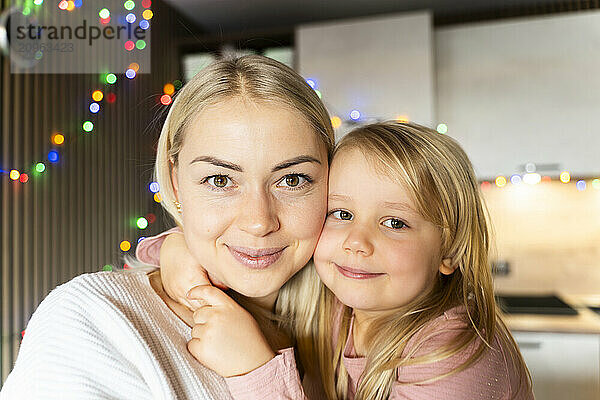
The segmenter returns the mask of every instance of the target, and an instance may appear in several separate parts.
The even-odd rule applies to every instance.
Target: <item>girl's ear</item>
[[[452,260],[449,258],[445,258],[447,259],[443,259],[441,265],[440,263],[439,269],[440,273],[444,274],[445,275],[451,275],[457,269],[458,265],[453,266],[451,262]]]

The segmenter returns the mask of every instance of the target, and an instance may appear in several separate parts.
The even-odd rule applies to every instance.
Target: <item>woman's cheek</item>
[[[287,210],[288,220],[286,230],[293,235],[299,240],[309,241],[312,247],[311,251],[313,251],[319,236],[323,227],[327,207],[326,200],[326,192],[324,189],[310,193],[310,195],[292,205],[284,206]]]

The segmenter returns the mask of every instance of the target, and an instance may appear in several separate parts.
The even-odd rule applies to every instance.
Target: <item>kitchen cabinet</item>
[[[592,177],[600,174],[600,138],[597,120],[600,106],[600,11],[585,12],[438,28],[435,32],[437,122],[447,124],[447,134],[455,138],[463,145],[474,165],[478,177],[486,179],[521,172],[527,163],[538,164],[538,172],[556,177],[563,169],[578,177]]]
[[[538,332],[512,332],[532,375],[535,399],[552,400],[596,400],[600,398],[600,334],[562,333]]]
[[[332,116],[338,116],[344,121],[349,121],[351,112],[356,109],[360,114],[359,123],[375,119],[387,120],[401,117],[430,126],[434,121],[434,73],[432,16],[430,12],[420,11],[390,16],[381,16],[302,25],[297,28],[295,38],[298,71],[307,79],[311,79]]]

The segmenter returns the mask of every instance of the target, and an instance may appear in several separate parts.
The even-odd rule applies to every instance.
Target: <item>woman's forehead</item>
[[[182,149],[182,158],[194,158],[200,156],[208,156],[234,158],[240,160],[261,159],[283,159],[306,155],[319,159],[326,157],[326,149],[324,144],[315,131],[300,113],[283,106],[271,103],[251,103],[233,100],[218,104],[204,109],[195,119],[187,130]]]

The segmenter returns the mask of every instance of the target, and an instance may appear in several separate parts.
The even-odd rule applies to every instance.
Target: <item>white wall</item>
[[[502,174],[508,175],[518,171],[518,166],[528,162],[541,163],[556,163],[576,176],[591,176],[600,172],[600,12],[585,12],[546,17],[465,25],[440,29],[435,32],[437,87],[437,118],[448,125],[448,134],[458,139],[470,156],[480,177],[492,177]],[[557,175],[559,171],[550,174]]]
[[[296,32],[297,68],[304,77],[314,79],[325,103],[332,115],[338,115],[343,120],[349,119],[350,110],[358,109],[365,118],[392,119],[404,114],[414,121],[429,125],[434,122],[434,101],[432,31],[431,15],[427,11],[391,16],[340,21],[299,26]]]

